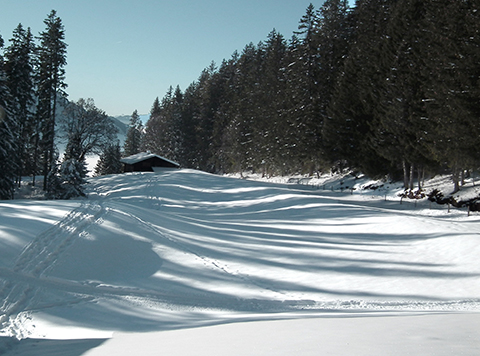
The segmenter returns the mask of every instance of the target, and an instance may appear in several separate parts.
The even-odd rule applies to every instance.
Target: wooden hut
[[[154,171],[156,167],[169,168],[178,168],[181,166],[179,164],[173,161],[167,159],[158,155],[147,152],[140,153],[123,158],[120,160],[124,166],[124,172],[150,172]]]

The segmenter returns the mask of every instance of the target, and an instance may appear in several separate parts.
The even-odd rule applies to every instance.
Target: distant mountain
[[[123,115],[119,116],[111,117],[125,125],[127,127],[128,127],[130,120],[131,116],[127,115]]]
[[[115,116],[114,118],[119,121],[126,125],[128,127],[131,117],[132,116],[126,115],[122,115],[120,116]],[[150,116],[149,114],[145,114],[143,115],[139,115],[140,118],[144,126],[146,124]]]
[[[120,116],[110,117],[119,131],[118,136],[121,145],[122,147],[125,140],[126,134],[128,129],[131,117],[131,116],[126,115],[122,115]],[[139,115],[142,122],[144,126],[145,126],[149,118],[149,117],[148,113],[147,115]]]
[[[116,127],[118,128],[119,132],[119,136],[125,136],[128,128],[128,124],[129,120],[126,121],[124,120],[125,116],[121,116],[119,117],[110,117]]]

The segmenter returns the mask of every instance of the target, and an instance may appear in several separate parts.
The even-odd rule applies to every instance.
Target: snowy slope
[[[445,208],[421,202],[417,205],[359,190],[354,193],[312,189],[304,186],[255,182],[217,176],[191,170],[165,170],[159,173],[141,173],[91,178],[89,199],[74,202],[18,201],[0,203],[0,261],[1,331],[0,348],[6,355],[69,355],[131,354],[132,346],[142,355],[153,354],[160,344],[167,349],[165,339],[176,340],[166,354],[195,354],[213,347],[220,355],[235,348],[237,354],[256,354],[250,349],[254,344],[257,354],[299,354],[318,354],[321,346],[339,354],[349,349],[356,354],[404,354],[412,348],[419,351],[427,349],[457,351],[472,355],[480,353],[480,263],[480,215],[467,216],[463,211],[447,212]],[[240,332],[246,343],[221,342],[214,335],[223,335],[225,340]],[[181,341],[187,338],[193,340],[191,345]]]

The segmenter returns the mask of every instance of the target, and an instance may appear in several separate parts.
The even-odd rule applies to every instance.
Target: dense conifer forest
[[[143,148],[180,162],[184,166],[215,172],[236,172],[250,170],[271,175],[299,173],[313,174],[331,169],[356,169],[373,177],[389,175],[393,178],[404,179],[406,187],[413,187],[413,181],[438,172],[451,172],[458,190],[463,175],[480,166],[480,94],[479,90],[480,62],[480,17],[478,1],[404,0],[358,0],[354,8],[349,8],[346,0],[327,0],[319,9],[310,4],[300,21],[298,31],[288,40],[275,30],[268,34],[267,39],[257,44],[250,43],[217,66],[213,61],[186,90],[170,88],[162,99],[155,99],[145,130]]]
[[[67,45],[64,41],[64,28],[61,20],[57,15],[53,9],[44,21],[45,29],[36,39],[32,34],[30,28],[25,29],[22,24],[18,25],[4,51],[4,55],[0,54],[0,104],[3,114],[0,124],[0,199],[6,199],[13,198],[14,184],[19,183],[22,175],[30,175],[34,177],[40,174],[44,176],[44,190],[48,190],[54,180],[49,178],[49,174],[55,169],[57,154],[55,144],[55,120],[58,103],[65,92],[66,85],[64,81],[65,76],[66,52]],[[0,49],[6,44],[0,36]],[[37,46],[35,39],[39,42]]]
[[[0,199],[13,199],[15,187],[21,185],[22,177],[32,176],[32,185],[36,185],[36,176],[43,176],[43,191],[48,199],[66,199],[83,195],[83,188],[87,173],[85,161],[86,155],[93,153],[99,154],[116,140],[116,130],[111,119],[101,110],[95,107],[93,99],[79,99],[76,103],[67,101],[65,77],[65,67],[67,63],[67,45],[65,41],[65,30],[61,19],[53,9],[44,21],[45,29],[35,38],[29,28],[25,29],[22,24],[17,25],[8,46],[0,35],[0,72]],[[57,145],[58,141],[65,144],[65,151],[61,157]]]

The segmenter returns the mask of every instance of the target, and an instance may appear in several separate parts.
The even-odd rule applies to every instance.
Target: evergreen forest
[[[35,38],[29,28],[25,29],[21,23],[15,28],[9,46],[0,35],[0,68],[0,199],[14,199],[15,186],[21,187],[22,177],[32,176],[32,186],[36,185],[36,177],[43,177],[41,184],[46,198],[53,199],[66,199],[84,195],[83,191],[87,172],[85,160],[86,155],[94,153],[100,154],[115,142],[117,131],[111,119],[101,110],[95,107],[93,99],[80,99],[76,102],[68,102],[66,93],[65,72],[67,49],[64,26],[56,11],[52,10],[44,21],[45,29]],[[57,147],[58,141],[66,145],[62,158]]]
[[[424,0],[358,0],[352,9],[345,0],[326,0],[318,10],[311,4],[299,22],[298,29],[289,40],[275,30],[269,33],[266,40],[256,44],[250,43],[217,66],[213,61],[185,91],[171,87],[162,99],[155,98],[144,132],[143,148],[177,161],[184,166],[217,173],[251,171],[272,175],[283,175],[296,173],[313,174],[330,170],[353,169],[374,177],[389,175],[393,179],[404,179],[406,188],[413,188],[414,181],[421,183],[424,177],[438,173],[451,173],[456,189],[460,188],[463,177],[480,166],[480,14],[478,1]]]

